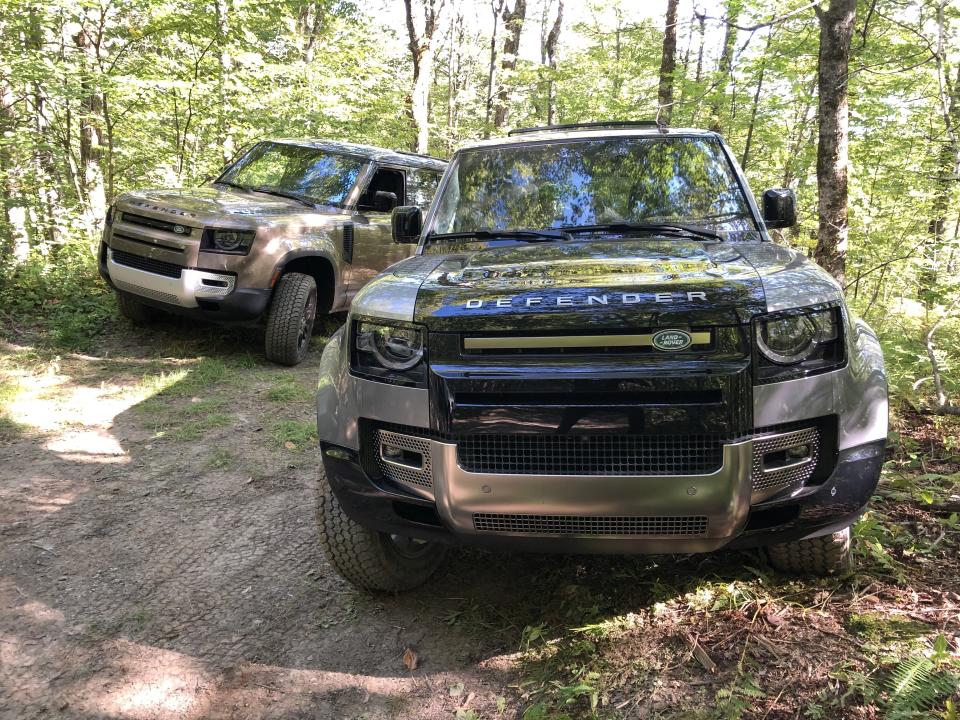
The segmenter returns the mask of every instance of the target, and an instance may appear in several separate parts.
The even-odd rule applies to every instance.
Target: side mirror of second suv
[[[762,200],[764,221],[769,229],[787,228],[796,224],[796,195],[792,189],[767,189],[763,194]]]
[[[395,208],[391,217],[393,239],[395,243],[408,244],[418,242],[422,227],[422,210],[416,206],[401,206]]]

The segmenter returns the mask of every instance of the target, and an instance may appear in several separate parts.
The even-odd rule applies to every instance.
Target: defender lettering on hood
[[[607,294],[597,295],[587,295],[586,300],[586,305],[606,305],[619,303],[625,305],[631,305],[640,303],[646,300],[658,303],[671,303],[677,299],[692,302],[696,300],[707,301],[706,293],[699,291],[689,291],[685,293],[669,292],[661,292],[649,294],[635,293],[624,293],[612,296]],[[520,304],[529,307],[543,304],[545,300],[559,306],[571,307],[576,304],[577,298],[570,296],[560,296],[548,299],[541,296],[529,296]],[[514,307],[518,297],[509,297],[487,301],[476,299],[468,300],[464,307],[468,309],[481,309],[485,303],[492,303],[497,307]]]

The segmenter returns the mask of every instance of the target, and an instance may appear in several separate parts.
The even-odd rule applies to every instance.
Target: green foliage
[[[318,442],[315,422],[307,422],[289,419],[280,421],[274,424],[270,431],[271,437],[277,446],[281,447],[293,452],[302,452],[308,449],[315,448]]]

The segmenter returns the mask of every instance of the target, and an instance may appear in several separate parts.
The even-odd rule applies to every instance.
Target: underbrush
[[[119,322],[111,291],[99,277],[95,255],[86,244],[77,242],[60,246],[53,257],[35,253],[26,262],[0,270],[0,332],[4,339],[25,342],[43,348],[82,352],[92,349],[103,334],[114,330]]]

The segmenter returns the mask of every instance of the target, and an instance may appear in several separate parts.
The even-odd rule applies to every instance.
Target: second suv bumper
[[[100,266],[101,275],[115,289],[136,295],[148,304],[178,314],[195,315],[214,320],[255,320],[265,312],[270,299],[271,289],[237,289],[235,275],[204,270],[184,268],[180,270],[179,277],[171,277],[116,262],[111,248],[104,246]]]

